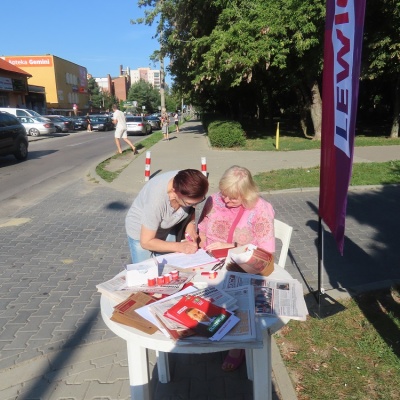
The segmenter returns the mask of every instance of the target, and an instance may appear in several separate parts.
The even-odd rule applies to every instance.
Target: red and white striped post
[[[145,169],[145,181],[149,181],[150,177],[150,173],[151,157],[151,152],[149,151],[146,152]]]
[[[207,170],[206,157],[201,157],[201,170],[203,174],[203,175],[207,177]]]

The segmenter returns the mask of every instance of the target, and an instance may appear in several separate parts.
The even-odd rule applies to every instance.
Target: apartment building
[[[130,70],[130,76],[131,82],[132,84],[137,82],[141,80],[143,80],[150,83],[154,88],[159,90],[161,86],[161,75],[160,70],[153,70],[148,67],[142,67],[144,68],[139,68],[135,70]]]

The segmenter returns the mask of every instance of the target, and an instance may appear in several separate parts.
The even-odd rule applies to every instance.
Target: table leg
[[[245,349],[245,356],[247,373],[247,377],[249,380],[253,380],[254,379],[253,368],[253,351],[257,350],[255,349]]]
[[[127,342],[128,363],[131,394],[131,400],[150,400],[149,389],[149,385],[148,364],[146,348],[136,345],[132,342],[135,342],[131,340]]]
[[[272,376],[271,347],[271,338],[270,334],[267,330],[263,332],[263,347],[260,349],[253,349],[253,396],[254,400],[268,400],[272,399]]]
[[[159,382],[162,383],[168,383],[170,380],[170,373],[169,364],[168,353],[158,351],[156,352],[157,356],[157,363]]]

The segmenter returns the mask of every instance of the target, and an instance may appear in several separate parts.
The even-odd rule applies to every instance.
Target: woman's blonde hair
[[[255,205],[259,197],[259,190],[252,177],[250,171],[246,168],[235,165],[225,171],[219,183],[219,189],[221,194],[233,199],[241,198],[245,208],[253,208]]]

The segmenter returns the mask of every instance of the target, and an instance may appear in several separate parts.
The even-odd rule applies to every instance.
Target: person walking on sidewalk
[[[176,128],[176,132],[180,133],[178,132],[180,132],[179,127],[179,116],[178,111],[175,111],[174,117],[174,121]]]
[[[161,117],[162,131],[164,137],[163,141],[165,141],[169,140],[169,123],[170,123],[168,114],[165,112],[164,112]]]
[[[87,112],[86,118],[87,126],[87,130],[88,132],[92,132],[92,126],[90,116]]]
[[[127,137],[127,128],[125,116],[123,112],[119,110],[115,103],[112,108],[113,108],[113,122],[115,126],[115,141],[117,148],[117,153],[121,154],[122,152],[120,141],[121,138],[131,147],[134,154],[138,153],[137,152],[136,148],[133,144]]]

